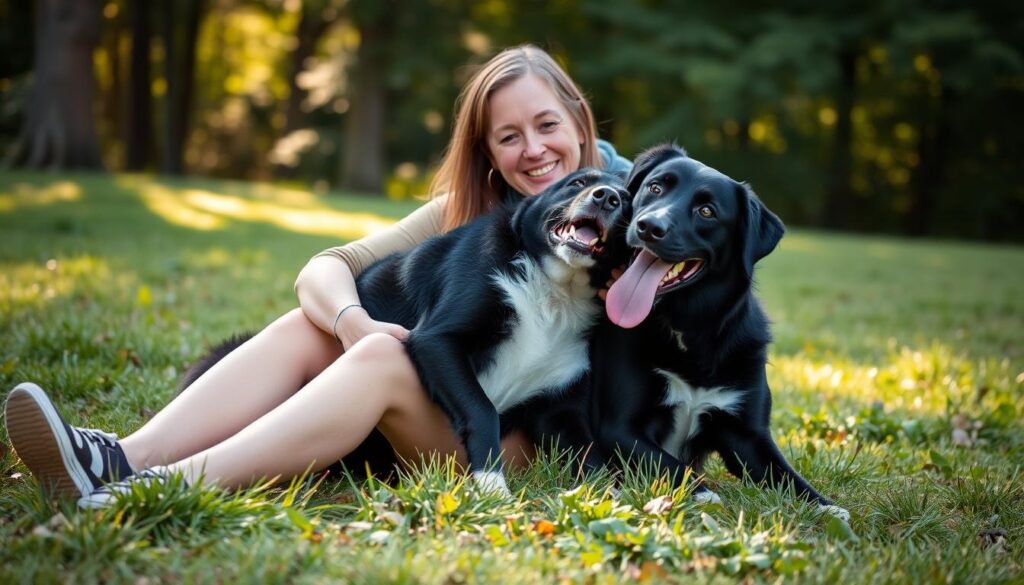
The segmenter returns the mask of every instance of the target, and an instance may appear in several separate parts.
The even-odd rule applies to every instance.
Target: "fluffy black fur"
[[[465,444],[471,472],[482,472],[495,462],[502,432],[529,424],[531,436],[555,431],[560,425],[543,421],[546,413],[524,409],[524,404],[567,391],[588,369],[585,337],[599,315],[593,293],[609,276],[610,269],[628,259],[623,233],[630,217],[629,199],[620,176],[586,168],[568,176],[542,194],[496,210],[445,235],[432,238],[409,251],[384,258],[364,271],[357,279],[357,289],[364,308],[375,319],[399,324],[411,330],[405,346],[427,391],[450,418],[453,428]],[[520,389],[522,396],[505,397],[505,410],[500,414],[479,379],[500,364],[494,363],[506,354],[499,351],[513,336],[521,324],[552,302],[550,298],[530,298],[527,316],[519,314],[499,281],[544,280],[547,271],[526,271],[527,265],[545,266],[550,264],[584,278],[562,283],[553,278],[545,285],[572,295],[590,308],[585,326],[572,335],[583,343],[579,363],[568,364],[574,373],[552,387]],[[184,388],[248,337],[243,335],[217,347],[185,376]],[[384,463],[392,458],[391,451],[376,433],[360,451],[344,460],[352,468],[356,457]],[[586,226],[605,237],[595,249],[568,236],[567,226]],[[554,338],[572,324],[559,318],[543,326],[537,341]],[[558,363],[536,363],[533,369],[550,369]],[[578,433],[565,439],[572,446]]]
[[[800,496],[823,505],[831,504],[792,468],[773,441],[769,429],[771,395],[764,372],[770,335],[768,319],[751,291],[754,264],[774,249],[784,232],[783,224],[746,186],[688,157],[681,148],[664,144],[640,155],[627,182],[635,212],[626,239],[635,250],[646,250],[671,265],[688,259],[700,268],[690,278],[660,286],[650,315],[632,330],[604,323],[595,334],[592,348],[593,378],[592,422],[599,445],[606,454],[617,450],[627,459],[645,458],[660,462],[678,484],[688,467],[698,472],[709,453],[719,452],[731,474],[771,485],[792,485]],[[700,429],[690,437],[680,433],[676,417],[690,416],[685,404],[670,405],[670,376],[678,377],[676,399],[690,391],[694,401],[708,401],[717,388],[733,394],[729,411],[711,407],[694,419]],[[704,486],[698,486],[698,495],[713,496]],[[609,318],[618,311],[609,299]]]

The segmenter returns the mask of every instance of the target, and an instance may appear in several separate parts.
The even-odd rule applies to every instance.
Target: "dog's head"
[[[547,256],[552,256],[572,268],[609,268],[619,265],[628,258],[628,249],[625,243],[625,231],[631,216],[631,201],[622,179],[617,175],[594,169],[582,169],[567,176],[537,196],[526,199],[517,209],[512,219],[513,228],[517,233],[525,252],[537,259]]]
[[[627,233],[627,243],[635,249],[636,256],[627,270],[608,291],[606,310],[611,321],[624,328],[636,327],[649,314],[658,296],[694,285],[707,277],[727,274],[749,288],[755,263],[773,250],[785,231],[781,220],[765,207],[749,187],[687,156],[683,150],[673,145],[663,145],[642,153],[636,160],[626,186],[633,195],[634,214]]]

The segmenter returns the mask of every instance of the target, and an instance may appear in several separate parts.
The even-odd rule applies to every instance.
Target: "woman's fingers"
[[[401,341],[406,341],[410,331],[401,326],[396,324],[387,324],[388,326],[386,332],[390,335]]]

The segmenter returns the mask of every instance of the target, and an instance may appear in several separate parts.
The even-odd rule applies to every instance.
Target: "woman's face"
[[[490,117],[486,141],[492,165],[510,186],[526,196],[539,194],[547,187],[579,168],[581,157],[582,133],[556,96],[544,81],[535,75],[529,74],[494,92],[490,98]]]

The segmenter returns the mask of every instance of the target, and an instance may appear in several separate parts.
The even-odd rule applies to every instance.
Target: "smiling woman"
[[[260,478],[287,478],[326,466],[355,450],[377,428],[404,460],[417,461],[421,453],[439,452],[465,462],[465,434],[456,434],[443,411],[428,398],[402,344],[409,332],[398,324],[376,321],[362,308],[354,278],[373,262],[475,219],[500,204],[533,196],[583,166],[605,167],[623,174],[631,166],[607,144],[598,145],[592,113],[581,92],[549,55],[536,47],[524,46],[502,51],[479,69],[460,96],[453,135],[431,192],[438,196],[400,222],[360,241],[326,251],[313,257],[295,280],[300,309],[292,310],[215,363],[142,427],[121,441],[105,432],[68,426],[42,389],[31,383],[21,384],[9,394],[5,412],[8,433],[20,457],[52,495],[78,495],[85,506],[105,505],[133,482],[162,482],[170,472],[181,473],[187,482],[240,488]],[[254,215],[265,221],[279,209],[192,193],[186,200],[191,209],[217,219],[234,215]],[[502,443],[506,462],[520,464],[533,447],[522,437],[512,436]],[[591,242],[600,235],[583,227],[574,234]]]
[[[490,101],[493,113],[487,137],[489,157],[493,166],[513,189],[525,194],[539,193],[564,175],[564,169],[578,169],[583,134],[544,82],[536,76],[531,74],[494,93]]]

